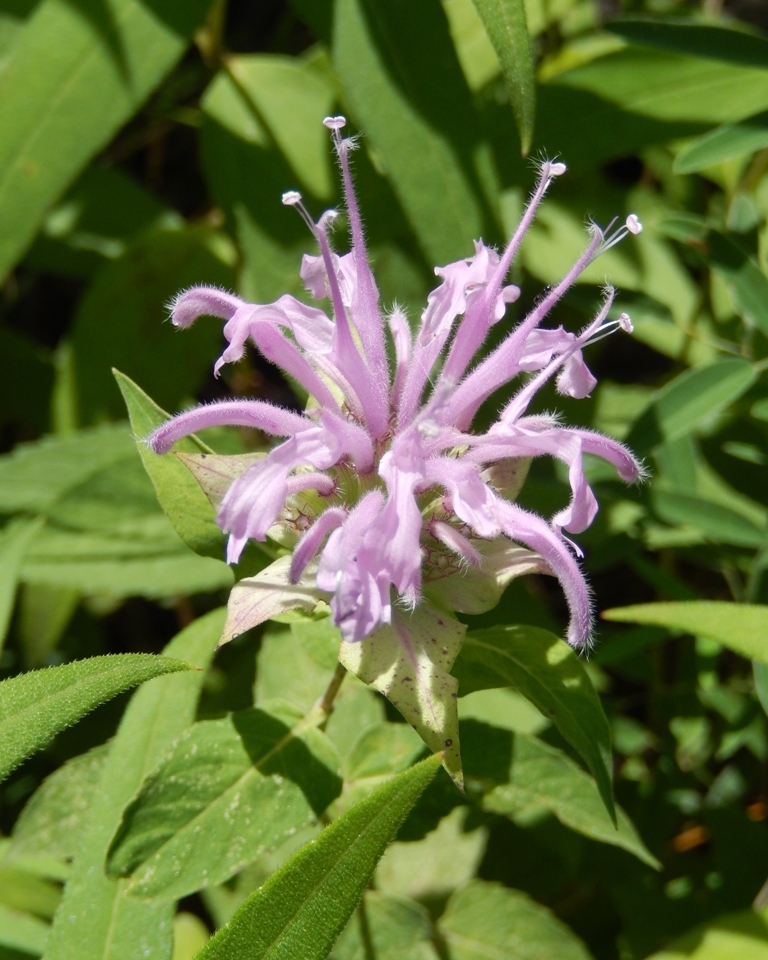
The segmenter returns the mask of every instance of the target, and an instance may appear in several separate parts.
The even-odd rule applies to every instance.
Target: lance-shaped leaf
[[[734,124],[725,124],[710,131],[687,146],[676,156],[673,168],[675,173],[683,174],[699,171],[734,158],[748,154],[768,146],[768,112],[764,112]]]
[[[10,50],[0,83],[0,276],[4,276],[30,242],[45,212],[93,156],[102,149],[128,120],[181,56],[208,9],[207,0],[196,0],[178,5],[151,0],[113,0],[108,4],[86,0],[74,4],[53,0],[43,0],[35,8]]]
[[[195,478],[213,507],[217,509],[231,484],[237,479],[257,460],[265,458],[265,453],[252,453],[236,455],[219,455],[208,453],[191,453],[179,452],[175,454]]]
[[[16,592],[22,560],[28,545],[45,521],[41,518],[22,519],[11,522],[0,534],[0,648],[2,648],[8,628],[13,610]]]
[[[202,669],[179,675],[160,678],[143,687],[133,698],[112,741],[102,777],[92,796],[87,822],[61,906],[56,915],[46,951],[46,960],[166,960],[171,956],[173,905],[127,897],[125,880],[116,882],[104,874],[104,864],[109,844],[119,824],[121,812],[171,743],[192,723],[203,678]],[[210,662],[225,614],[220,608],[194,621],[167,646],[164,653],[183,658],[203,669]]]
[[[655,625],[713,639],[742,656],[768,664],[768,606],[717,601],[678,601],[636,605],[606,610],[600,615],[605,619],[613,621]]]
[[[446,575],[437,567],[429,568],[425,563],[425,577],[424,594],[437,605],[460,613],[476,615],[489,611],[497,605],[505,588],[517,577],[533,573],[552,574],[551,569],[539,555],[503,537],[495,540],[478,540],[474,542],[483,559],[478,566],[455,566],[452,572]]]
[[[532,142],[535,116],[535,85],[534,66],[524,0],[473,0],[501,64],[508,92],[517,123],[523,156],[527,156]]]
[[[141,458],[153,484],[160,504],[179,535],[190,548],[203,555],[222,559],[225,554],[225,537],[215,522],[215,513],[204,492],[185,466],[177,458],[154,454],[144,441],[151,431],[169,419],[169,415],[152,401],[150,397],[128,377],[118,371],[113,371],[124,399]],[[211,449],[191,435],[179,441],[175,448],[180,452],[197,453],[212,453]]]
[[[452,617],[426,602],[422,602],[411,614],[395,608],[391,624],[382,626],[357,643],[342,642],[338,659],[347,669],[385,695],[415,729],[433,752],[442,754],[445,768],[458,787],[463,790],[463,777],[460,752],[457,701],[458,681],[449,674],[461,647],[466,627]]]
[[[289,576],[291,556],[284,556],[272,563],[256,576],[242,579],[234,586],[229,597],[227,618],[220,644],[225,643],[269,619],[293,609],[300,608],[311,613],[324,596],[315,586],[316,565],[310,564],[297,584],[290,583]]]
[[[494,627],[469,633],[453,670],[463,695],[479,690],[508,686],[515,687],[545,715],[551,717],[560,732],[584,759],[596,780],[603,802],[613,818],[614,810],[611,771],[611,745],[609,724],[585,668],[571,647],[548,631],[527,625]]]
[[[620,807],[616,806],[616,824],[611,820],[601,799],[594,781],[561,751],[533,737],[509,734],[512,745],[508,782],[498,785],[485,796],[483,803],[485,809],[515,817],[543,808],[549,811],[566,826],[594,840],[619,847],[631,853],[650,866],[659,868],[659,863],[646,848],[628,817]]]
[[[413,805],[434,776],[439,764],[438,757],[432,757],[396,776],[327,827],[316,841],[304,847],[242,904],[229,923],[218,932],[199,955],[198,960],[278,960],[325,960],[335,940],[357,905],[378,861]]]
[[[268,709],[242,710],[222,720],[199,722],[187,731],[144,783],[125,813],[108,855],[107,871],[115,876],[131,876],[130,893],[140,896],[178,899],[204,887],[224,882],[264,852],[273,850],[298,831],[312,824],[341,790],[337,752],[329,740],[315,727],[318,717],[305,721],[302,712],[285,703],[274,704]]]
[[[189,665],[180,661],[148,654],[122,654],[103,656],[23,674],[0,683],[0,780],[6,776],[27,757],[44,746],[59,732],[72,724],[99,705],[131,687],[157,676],[192,669]]]

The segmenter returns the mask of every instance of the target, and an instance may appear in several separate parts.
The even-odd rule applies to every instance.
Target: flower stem
[[[317,707],[325,714],[326,720],[332,712],[335,699],[347,672],[345,667],[341,663],[337,663],[334,673],[324,693],[318,702]]]

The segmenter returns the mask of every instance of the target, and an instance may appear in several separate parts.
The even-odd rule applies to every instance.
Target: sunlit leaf
[[[4,777],[30,755],[43,747],[59,732],[74,723],[101,703],[138,684],[161,675],[190,669],[189,665],[180,661],[148,654],[122,654],[98,657],[20,675],[0,682],[0,778]]]
[[[644,452],[663,442],[681,437],[695,429],[703,419],[718,412],[729,403],[737,399],[750,387],[756,378],[756,373],[748,361],[736,358],[727,358],[704,367],[699,367],[686,371],[660,389],[651,403],[634,425],[627,440],[628,445],[637,452]]]
[[[478,122],[438,0],[425,0],[415,6],[402,0],[379,5],[368,0],[342,0],[335,7],[333,61],[349,111],[380,156],[388,177],[430,263],[444,263],[468,254],[468,238],[484,234],[486,216],[470,151],[479,138]]]
[[[664,949],[651,955],[647,960],[724,960],[732,958],[740,960],[768,960],[768,923],[764,913],[749,910],[723,916],[701,925],[688,933],[677,938]]]
[[[304,847],[294,856],[240,907],[226,927],[216,934],[199,956],[199,960],[257,960],[268,957],[282,957],[288,960],[325,960],[335,940],[357,905],[379,859],[405,817],[437,771],[440,759],[432,757],[394,777],[324,830],[315,842]]]
[[[441,754],[446,770],[459,787],[463,787],[457,709],[457,682],[449,673],[460,650],[466,628],[456,619],[423,601],[412,613],[393,611],[392,624],[379,626],[372,634],[357,642],[342,642],[338,659],[352,673],[384,694],[414,728],[433,752]]]
[[[535,87],[534,66],[524,0],[474,0],[476,6],[501,64],[518,128],[523,155],[527,155],[531,145],[535,115]]]
[[[510,686],[520,691],[546,716],[552,719],[562,735],[572,744],[586,762],[596,781],[603,801],[611,816],[614,811],[611,769],[610,729],[604,713],[585,668],[573,650],[564,642],[547,631],[533,626],[518,625],[493,627],[468,633],[453,671],[463,695],[479,690]]]
[[[717,601],[692,601],[668,602],[636,605],[606,610],[602,614],[602,618],[613,621],[657,625],[673,630],[712,638],[740,655],[768,664],[768,606]]]
[[[216,525],[214,510],[200,486],[188,470],[176,457],[155,455],[143,441],[152,430],[168,419],[168,414],[155,404],[140,387],[119,371],[114,373],[126,404],[140,455],[156,491],[160,503],[174,527],[181,537],[195,552],[221,560],[225,555],[224,536]],[[177,451],[190,453],[213,453],[210,449],[195,437],[191,436],[180,441],[176,446]]]
[[[140,957],[146,960],[166,960],[171,955],[173,904],[158,904],[127,897],[125,881],[115,881],[104,874],[104,864],[111,839],[119,825],[121,812],[173,741],[192,723],[203,678],[202,670],[210,661],[224,620],[224,610],[216,610],[193,622],[165,648],[164,654],[180,658],[201,668],[178,676],[166,677],[147,685],[132,699],[110,748],[109,756],[89,813],[87,832],[81,842],[71,878],[67,883],[61,909],[57,912],[47,949],[46,960],[123,960]]]
[[[0,275],[4,276],[31,240],[46,210],[84,167],[89,159],[107,144],[181,56],[209,6],[206,0],[197,0],[178,6],[157,0],[116,0],[107,7],[93,0],[73,4],[57,0],[46,0],[38,5],[13,46],[0,79]]]
[[[141,897],[180,898],[206,886],[225,881],[266,850],[274,849],[296,832],[312,824],[342,789],[336,770],[339,761],[333,746],[311,723],[302,723],[302,713],[286,705],[273,704],[269,711],[261,709],[241,711],[224,720],[199,722],[180,738],[125,811],[109,853],[108,871],[115,876],[131,876],[131,893]]]

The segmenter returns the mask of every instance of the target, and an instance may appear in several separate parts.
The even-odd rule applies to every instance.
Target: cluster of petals
[[[219,507],[217,523],[229,536],[227,562],[236,563],[249,539],[264,541],[293,498],[312,490],[316,508],[294,546],[290,576],[295,583],[311,569],[317,588],[328,595],[333,617],[346,641],[358,641],[392,620],[392,603],[419,604],[422,592],[428,543],[452,556],[460,566],[483,564],[481,542],[505,537],[534,551],[561,583],[571,613],[567,639],[577,649],[589,644],[592,625],[589,591],[579,564],[580,552],[567,535],[583,532],[594,519],[598,506],[583,469],[585,453],[607,459],[625,482],[637,481],[643,469],[625,446],[599,433],[565,426],[554,417],[526,413],[538,389],[553,379],[562,395],[587,397],[596,383],[584,361],[583,347],[618,328],[632,329],[627,316],[607,320],[614,293],[609,289],[595,320],[579,333],[540,327],[544,318],[600,252],[642,227],[633,215],[611,235],[592,225],[587,248],[559,284],[551,288],[483,360],[474,361],[490,330],[521,292],[505,280],[516,252],[552,180],[566,171],[562,163],[542,162],[537,184],[515,233],[501,254],[479,241],[472,256],[434,270],[441,282],[431,293],[415,333],[400,308],[385,315],[370,265],[349,166],[352,141],[341,137],[343,118],[328,118],[342,174],[352,242],[349,254],[334,253],[328,234],[336,214],[332,210],[313,223],[295,191],[284,195],[284,203],[298,208],[319,244],[319,255],[304,256],[300,275],[313,298],[330,301],[330,314],[287,295],[268,305],[253,304],[212,287],[195,287],[180,294],[172,304],[172,323],[186,328],[202,314],[222,318],[228,344],[215,369],[241,358],[249,338],[261,353],[297,381],[314,399],[301,414],[260,401],[239,399],[198,407],[171,419],[148,438],[151,448],[163,454],[181,437],[210,426],[242,425],[285,439],[231,483]],[[494,484],[494,468],[506,461],[549,455],[567,464],[571,493],[569,505],[548,520],[522,508]],[[487,432],[471,433],[472,417],[491,395],[518,375],[528,375]]]

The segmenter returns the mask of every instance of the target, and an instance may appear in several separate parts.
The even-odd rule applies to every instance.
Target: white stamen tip
[[[549,176],[555,177],[563,175],[567,170],[567,165],[561,162],[555,163],[549,163]]]
[[[628,314],[623,313],[618,317],[618,322],[621,329],[628,333],[633,333],[633,325],[631,319]]]
[[[324,126],[329,129],[334,130],[341,130],[346,124],[346,118],[343,116],[337,116],[333,117],[326,117],[323,121]]]
[[[641,233],[643,228],[641,223],[635,214],[631,214],[626,218],[625,224],[630,233],[637,235]]]
[[[291,206],[299,204],[302,200],[302,196],[300,192],[295,190],[291,190],[282,194],[282,202],[284,205]]]

